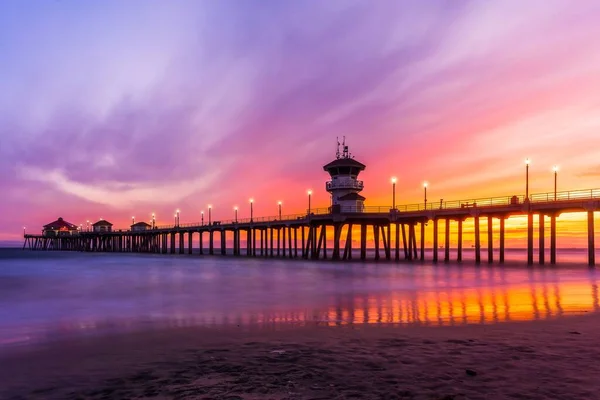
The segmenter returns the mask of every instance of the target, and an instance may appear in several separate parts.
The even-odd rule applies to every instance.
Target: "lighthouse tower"
[[[365,198],[359,194],[363,189],[363,182],[357,179],[360,172],[365,169],[365,165],[355,160],[350,153],[344,137],[342,145],[337,141],[336,159],[323,167],[331,176],[331,180],[326,183],[326,189],[331,195],[331,212],[335,213],[344,212],[362,212],[364,207],[364,202]],[[340,153],[340,146],[342,150]]]

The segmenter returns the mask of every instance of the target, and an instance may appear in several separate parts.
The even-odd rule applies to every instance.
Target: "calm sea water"
[[[342,325],[350,323],[444,325],[499,323],[504,321],[546,319],[577,313],[600,311],[598,289],[599,274],[585,266],[585,251],[561,251],[559,261],[575,263],[567,266],[529,268],[516,262],[507,266],[446,263],[345,263],[290,261],[220,257],[40,252],[0,249],[0,346],[31,343],[63,337],[179,326],[274,326],[281,323]],[[509,253],[507,258],[522,259],[522,254]]]

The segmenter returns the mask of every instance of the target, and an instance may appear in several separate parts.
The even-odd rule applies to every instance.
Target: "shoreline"
[[[80,338],[11,349],[0,354],[0,397],[24,396],[32,399],[73,398],[200,398],[260,399],[357,398],[380,399],[404,398],[427,399],[552,398],[591,399],[600,389],[599,372],[600,313],[590,313],[547,320],[506,322],[497,324],[431,327],[400,325],[377,326],[371,325],[319,326],[276,325],[272,331],[258,328],[175,328]]]

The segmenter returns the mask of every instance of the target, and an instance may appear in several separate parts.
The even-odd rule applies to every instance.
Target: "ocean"
[[[582,313],[599,311],[598,272],[585,266],[586,250],[560,250],[559,255],[560,266],[536,266],[529,268],[522,262],[523,252],[507,252],[508,265],[487,264],[484,250],[480,267],[469,261],[462,263],[401,262],[338,262],[188,255],[104,254],[69,252],[35,252],[16,249],[0,249],[0,346],[23,345],[83,335],[95,335],[170,327],[211,326],[255,327],[274,328],[281,324],[317,324],[326,325],[371,324],[397,324],[401,327],[501,323],[505,321],[546,319]],[[466,260],[473,258],[467,251]]]

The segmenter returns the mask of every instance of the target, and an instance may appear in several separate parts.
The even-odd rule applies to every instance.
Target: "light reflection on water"
[[[538,268],[461,265],[453,264],[411,264],[337,263],[183,256],[155,256],[66,253],[29,253],[1,251],[0,259],[0,344],[27,343],[80,334],[114,332],[167,327],[200,326],[273,327],[283,323],[333,325],[360,324],[416,324],[429,326],[496,323],[507,321],[548,319],[574,313],[599,311],[597,273],[582,266],[574,268]]]

